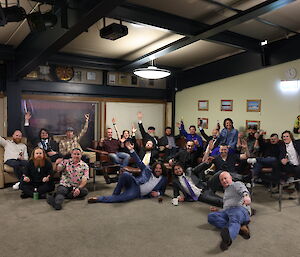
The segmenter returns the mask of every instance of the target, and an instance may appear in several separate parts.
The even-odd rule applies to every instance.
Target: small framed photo
[[[198,123],[196,124],[199,124],[199,121],[202,120],[202,125],[201,125],[203,129],[208,129],[208,118],[198,118]]]
[[[233,109],[233,100],[221,100],[221,111],[232,111]]]
[[[207,100],[199,100],[198,103],[198,111],[208,111],[209,107],[209,101]]]
[[[260,130],[260,121],[254,120],[246,120],[246,127],[245,128],[247,129],[251,126],[256,126],[258,130],[259,128]]]
[[[94,81],[96,80],[96,72],[92,72],[88,71],[87,74],[87,80]]]
[[[257,99],[253,100],[247,100],[247,112],[260,112],[261,110],[261,100]]]

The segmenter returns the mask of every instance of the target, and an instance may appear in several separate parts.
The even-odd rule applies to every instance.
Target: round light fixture
[[[133,73],[138,76],[143,78],[150,79],[159,79],[164,78],[172,74],[171,73],[169,70],[163,69],[158,68],[154,66],[150,66],[146,68],[139,68],[134,70]]]

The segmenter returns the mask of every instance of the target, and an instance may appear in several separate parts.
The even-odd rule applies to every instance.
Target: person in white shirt
[[[20,181],[23,175],[23,171],[27,164],[28,156],[27,150],[27,146],[25,144],[21,143],[22,137],[22,132],[19,130],[15,130],[12,136],[12,140],[7,140],[0,136],[0,145],[4,147],[4,164],[6,164],[9,166],[13,167],[14,171],[14,173],[18,179]],[[19,188],[20,182],[17,182],[13,187],[13,189],[18,190]]]

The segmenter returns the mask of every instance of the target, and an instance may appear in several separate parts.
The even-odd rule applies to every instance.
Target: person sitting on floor
[[[248,225],[250,221],[251,210],[250,206],[251,200],[249,192],[245,186],[242,182],[233,182],[231,176],[228,172],[224,171],[220,174],[219,178],[221,183],[225,190],[223,198],[223,209],[219,210],[215,207],[211,207],[210,209],[212,212],[208,214],[208,223],[220,229],[221,229],[221,236],[222,240],[220,246],[223,251],[227,250],[239,233],[244,239],[250,239],[250,233]]]
[[[25,169],[22,181],[20,185],[20,189],[22,190],[21,198],[33,197],[33,192],[37,191],[39,195],[39,199],[46,199],[46,193],[53,191],[55,187],[54,183],[52,179],[53,171],[51,162],[46,159],[46,154],[44,150],[40,147],[36,147],[31,153],[31,157]]]
[[[57,170],[62,173],[61,177],[60,182],[54,195],[48,195],[47,199],[47,203],[52,206],[56,210],[61,210],[65,198],[72,199],[77,198],[81,198],[85,197],[88,193],[87,187],[85,187],[89,178],[89,168],[87,164],[81,160],[82,155],[82,151],[78,148],[74,148],[71,152],[71,159],[64,159],[61,163],[57,165]]]
[[[21,143],[22,137],[22,132],[19,130],[15,130],[12,136],[12,140],[7,140],[0,136],[0,145],[4,147],[4,164],[13,167],[15,176],[17,177],[18,181],[18,182],[13,185],[13,190],[18,190],[23,174],[25,166],[26,168],[28,158],[27,147],[25,144]]]
[[[142,162],[136,153],[133,146],[130,142],[126,142],[125,145],[130,151],[131,155],[137,163],[138,167],[141,169],[141,173],[137,177],[127,171],[123,172],[120,176],[117,184],[112,195],[108,196],[92,197],[88,199],[88,203],[94,203],[101,202],[106,203],[123,202],[139,198],[152,197],[158,197],[164,194],[166,187],[167,183],[166,172],[163,163],[160,162],[154,163],[151,169]]]
[[[189,201],[200,201],[211,204],[217,206],[222,207],[223,201],[221,197],[215,194],[203,184],[198,177],[194,175],[191,168],[184,170],[183,166],[179,163],[176,163],[173,168],[173,172],[174,176],[172,182],[173,188],[174,198],[178,198],[178,202]],[[180,195],[180,190],[183,194],[183,196]]]
[[[57,162],[57,163],[61,162],[63,156],[59,153],[58,143],[50,137],[49,131],[47,129],[43,128],[40,129],[38,138],[34,138],[33,134],[32,136],[32,131],[30,127],[30,122],[31,114],[32,113],[28,112],[25,115],[25,122],[24,126],[27,137],[33,147],[37,146],[43,149],[46,153],[49,158],[50,158],[51,162]]]

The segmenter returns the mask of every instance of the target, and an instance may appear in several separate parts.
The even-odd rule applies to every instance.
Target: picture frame
[[[259,99],[250,99],[252,100],[247,100],[247,106],[246,104],[247,112],[260,112],[261,110],[261,100]]]
[[[199,100],[198,103],[198,111],[208,111],[209,109],[209,101],[207,100]]]
[[[233,100],[226,100],[222,99],[221,102],[221,111],[232,111],[233,109]]]
[[[246,120],[246,124],[245,128],[248,129],[249,126],[256,126],[259,131],[260,127],[260,121],[256,120]]]
[[[202,128],[204,129],[208,129],[208,118],[198,118],[197,123],[198,124],[199,124],[199,120],[202,120]]]

